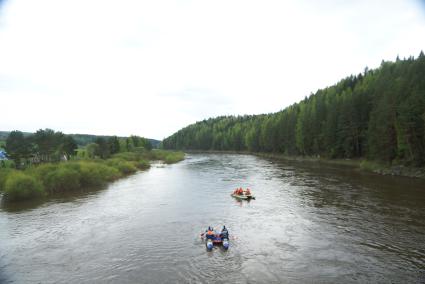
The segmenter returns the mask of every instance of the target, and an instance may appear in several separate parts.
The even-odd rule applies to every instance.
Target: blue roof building
[[[1,150],[0,151],[0,160],[7,160],[7,156],[5,151]]]

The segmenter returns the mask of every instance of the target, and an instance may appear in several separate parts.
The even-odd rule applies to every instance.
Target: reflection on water
[[[84,198],[88,198],[92,195],[97,195],[97,192],[105,189],[106,186],[102,187],[95,187],[85,188],[78,190],[70,192],[60,193],[54,193],[48,197],[34,200],[26,200],[18,202],[9,202],[5,200],[1,199],[0,204],[1,210],[8,212],[18,212],[34,209],[40,206],[47,206],[53,203],[72,202]]]
[[[105,282],[134,283],[199,282],[214,281],[235,283],[312,282],[390,282],[403,283],[425,281],[425,183],[421,180],[379,176],[357,172],[344,168],[295,162],[278,162],[245,155],[192,154],[182,163],[164,167],[156,165],[149,170],[118,181],[103,189],[57,197],[47,201],[9,206],[2,205],[0,215],[0,283],[82,283]],[[230,249],[225,251],[218,248],[208,253],[199,235],[208,225],[219,226],[224,224],[228,227],[231,237]],[[249,202],[236,200],[229,195],[237,187],[250,187],[257,198]]]

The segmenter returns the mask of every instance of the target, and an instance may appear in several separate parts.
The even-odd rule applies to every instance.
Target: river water
[[[357,172],[347,168],[295,162],[279,162],[248,155],[206,154],[189,154],[185,161],[172,165],[154,164],[151,169],[115,182],[102,189],[56,198],[40,204],[2,205],[0,212],[0,283],[192,283],[205,282],[224,283],[348,283],[353,282],[392,283],[420,283],[425,281],[425,182],[421,180],[380,176]],[[198,235],[209,225],[217,227],[227,225],[231,237],[229,251],[217,247],[209,253]],[[238,202],[229,195],[238,186],[251,188],[257,199],[250,202]]]

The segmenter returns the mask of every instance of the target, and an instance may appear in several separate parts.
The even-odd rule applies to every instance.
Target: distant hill
[[[108,139],[113,136],[94,135],[88,134],[69,134],[77,143],[78,145],[83,146],[93,142],[97,139],[95,138],[103,138]],[[153,148],[157,148],[161,141],[153,139],[147,138],[150,142]],[[117,137],[120,138],[127,138],[129,137],[119,136]]]
[[[69,135],[76,141],[79,146],[84,146],[95,141],[99,137],[107,139],[113,136],[96,135],[86,134],[67,134]],[[161,141],[154,139],[147,138],[150,142],[153,148],[158,148],[159,145]],[[0,141],[5,140],[6,140],[10,132],[11,131],[0,131]],[[27,136],[31,135],[34,133],[24,132],[24,135]],[[121,138],[128,138],[126,137],[118,137]]]
[[[10,132],[11,131],[0,131],[0,141],[5,140],[6,140]],[[34,133],[24,132],[23,131],[24,136],[28,136],[33,134]]]

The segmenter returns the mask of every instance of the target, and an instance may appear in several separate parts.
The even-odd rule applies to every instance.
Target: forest
[[[352,75],[327,88],[321,89],[302,100],[276,113],[257,115],[235,116],[225,116],[207,119],[185,127],[164,140],[161,146],[166,149],[238,151],[277,153],[293,156],[313,156],[334,159],[338,158],[351,159],[360,158],[387,164],[395,164],[418,167],[423,167],[425,163],[425,58],[422,50],[417,58],[411,57],[403,59],[398,58],[393,62],[383,60],[379,68],[373,70],[365,69],[363,73]]]

